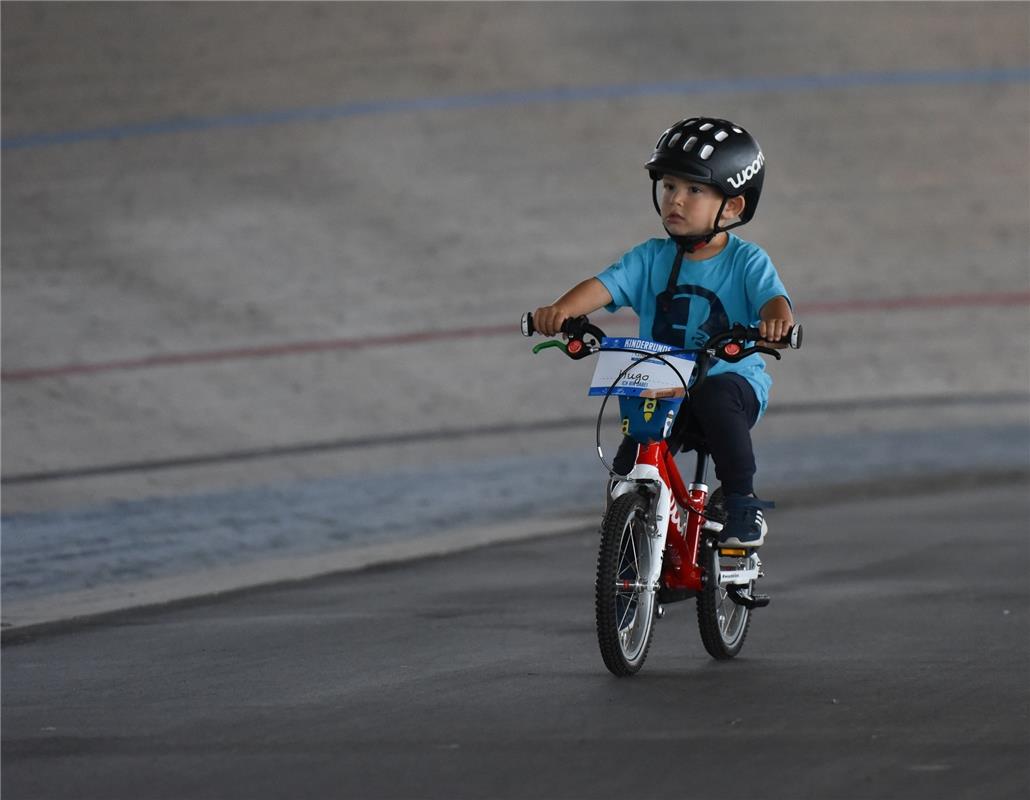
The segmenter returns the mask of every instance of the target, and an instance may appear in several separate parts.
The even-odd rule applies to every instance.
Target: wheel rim
[[[749,613],[749,609],[734,602],[725,587],[720,587],[718,591],[718,601],[716,614],[720,636],[725,644],[729,647],[735,645],[745,631]],[[749,586],[749,592],[753,587],[753,582]]]
[[[654,593],[639,588],[650,573],[650,552],[642,519],[639,512],[628,519],[621,536],[619,563],[616,579],[615,614],[620,648],[626,660],[631,662],[638,658],[647,644],[654,600]]]

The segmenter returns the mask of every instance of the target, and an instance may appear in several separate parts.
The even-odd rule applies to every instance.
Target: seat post
[[[696,451],[696,464],[694,478],[694,484],[707,484],[706,478],[709,456],[707,450],[699,447]]]

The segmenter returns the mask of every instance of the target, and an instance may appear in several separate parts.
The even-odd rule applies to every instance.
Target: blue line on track
[[[519,106],[537,103],[574,102],[635,98],[661,95],[766,92],[792,92],[877,87],[985,85],[1030,81],[1030,67],[1017,68],[950,71],[857,72],[834,75],[814,75],[738,78],[603,86],[571,87],[347,103],[336,105],[227,115],[190,117],[59,132],[29,134],[1,139],[2,150],[27,149],[104,140],[112,140],[226,128],[241,128],[318,121],[329,121],[368,115],[407,112],[461,110]]]

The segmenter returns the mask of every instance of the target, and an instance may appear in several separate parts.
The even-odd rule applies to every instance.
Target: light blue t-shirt
[[[714,258],[698,261],[683,258],[675,290],[661,309],[656,300],[667,288],[677,249],[673,239],[652,239],[637,246],[597,277],[612,295],[613,303],[605,308],[613,312],[623,306],[630,306],[640,317],[639,336],[686,349],[700,347],[714,334],[728,329],[735,323],[757,327],[762,306],[777,296],[789,297],[770,258],[762,248],[729,233],[726,247]],[[753,355],[737,363],[718,361],[712,364],[709,375],[731,372],[739,373],[753,387],[760,404],[760,415],[766,410],[771,381],[762,356]]]

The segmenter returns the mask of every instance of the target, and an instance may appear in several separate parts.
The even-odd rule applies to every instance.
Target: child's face
[[[659,204],[662,219],[668,231],[673,234],[686,236],[707,234],[713,230],[723,197],[719,189],[710,185],[695,182],[672,175],[664,175],[658,183]]]

